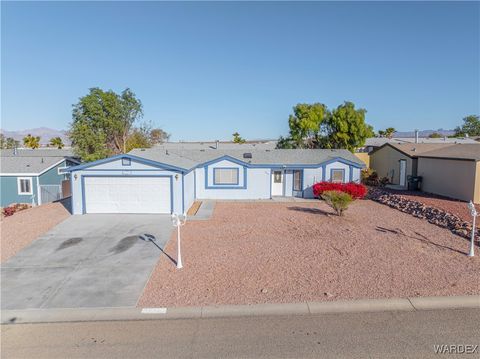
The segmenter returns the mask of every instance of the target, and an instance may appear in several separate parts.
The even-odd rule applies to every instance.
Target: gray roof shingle
[[[243,150],[215,149],[196,150],[186,149],[179,150],[169,149],[149,148],[151,149],[134,149],[129,154],[151,160],[186,169],[190,169],[203,163],[218,159],[224,156],[228,156],[240,161],[254,165],[316,165],[339,157],[362,166],[365,164],[353,154],[347,150],[313,149],[299,149],[271,150],[247,149]],[[253,158],[244,158],[244,153],[250,153]]]
[[[47,149],[37,149],[33,150],[29,149],[18,149],[15,155],[12,150],[0,150],[0,174],[8,174],[12,173],[25,174],[37,174],[66,158],[74,158],[73,153],[69,150]]]

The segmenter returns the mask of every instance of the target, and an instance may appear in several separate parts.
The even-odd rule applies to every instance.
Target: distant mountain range
[[[40,136],[40,143],[44,145],[48,144],[51,138],[56,137],[61,137],[65,145],[69,146],[70,142],[67,136],[67,132],[63,130],[59,130],[45,127],[38,127],[40,128],[35,128],[15,131],[11,131],[0,129],[0,133],[4,134],[5,137],[11,137],[21,142],[22,143],[23,138],[29,134],[33,136]],[[453,130],[447,130],[439,129],[437,130],[423,130],[419,131],[419,137],[427,137],[433,133],[438,133],[444,136],[451,136],[456,132]],[[394,137],[401,138],[415,137],[415,131],[398,131],[400,132],[395,132]]]
[[[40,143],[43,145],[49,143],[50,139],[56,137],[60,137],[65,145],[69,145],[70,143],[65,130],[58,130],[45,127],[38,127],[40,128],[35,128],[15,131],[11,131],[0,129],[0,133],[1,133],[6,137],[11,137],[19,141],[22,143],[23,138],[29,134],[33,136],[40,136]]]
[[[425,138],[434,133],[438,133],[443,136],[450,136],[455,134],[455,130],[449,130],[440,129],[436,130],[420,130],[419,133],[419,137]],[[413,131],[405,131],[403,132],[396,132],[394,133],[394,137],[399,138],[404,138],[415,137],[415,132]]]

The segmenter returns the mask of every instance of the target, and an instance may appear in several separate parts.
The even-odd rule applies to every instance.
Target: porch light
[[[177,227],[177,269],[181,269],[183,267],[181,255],[181,244],[180,227],[184,225],[186,225],[185,224],[187,220],[187,216],[185,213],[181,214],[175,214],[175,213],[171,215],[172,223],[174,227]]]

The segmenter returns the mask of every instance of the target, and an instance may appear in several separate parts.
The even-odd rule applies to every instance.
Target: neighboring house
[[[473,138],[465,137],[458,137],[454,138],[448,137],[435,138],[409,137],[395,137],[391,138],[381,137],[375,137],[371,138],[367,138],[364,146],[357,149],[357,153],[369,153],[379,148],[388,143],[393,144],[416,144],[414,143],[423,144],[475,144],[479,143]]]
[[[480,203],[480,144],[467,144],[450,146],[423,153],[418,155],[418,167],[417,171],[418,175],[423,177],[422,184],[422,190],[426,192],[438,194],[449,197],[467,201],[473,200],[474,203]]]
[[[428,144],[424,143],[402,144],[387,143],[370,153],[370,167],[377,172],[380,177],[387,177],[391,183],[407,188],[407,179],[409,175],[422,176],[421,189],[426,192],[434,193],[449,197],[467,201],[474,200],[477,204],[480,200],[480,183],[479,170],[480,144]]]
[[[13,203],[26,203],[37,205],[49,202],[70,195],[69,187],[63,182],[69,179],[69,173],[61,173],[62,169],[75,165],[80,163],[69,150],[47,149],[18,149],[14,150],[0,150],[0,206],[5,207]],[[62,191],[62,182],[64,188]]]
[[[453,144],[446,144],[404,143],[400,144],[396,143],[386,143],[370,153],[370,168],[377,172],[380,177],[387,177],[392,184],[407,187],[407,177],[410,175],[416,176],[418,163],[417,156],[418,154],[451,145]]]
[[[216,149],[182,149],[169,148],[137,149],[125,154],[69,168],[72,176],[72,210],[73,214],[98,213],[179,213],[186,212],[196,199],[244,200],[249,199],[268,199],[277,196],[313,198],[312,185],[322,180],[344,182],[360,182],[360,171],[365,165],[347,150],[259,150],[243,145],[238,145],[232,149],[221,150],[221,145]]]

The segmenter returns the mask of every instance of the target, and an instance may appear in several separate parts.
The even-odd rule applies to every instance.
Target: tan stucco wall
[[[477,161],[476,164],[476,171],[474,195],[474,203],[479,204],[480,204],[480,161]]]
[[[422,176],[423,178],[421,187],[423,191],[437,194],[466,201],[475,200],[478,204],[479,198],[474,198],[474,194],[476,181],[478,186],[478,177],[477,173],[480,173],[480,169],[475,161],[467,161],[444,159],[418,158],[418,175]]]
[[[364,162],[368,169],[370,166],[370,157],[368,153],[364,152],[357,152],[355,153],[354,153],[356,157],[360,159],[360,160]]]
[[[393,184],[399,184],[400,160],[406,160],[406,171],[407,176],[412,174],[412,159],[398,151],[388,146],[386,146],[370,154],[370,167],[377,172],[380,177],[386,177],[390,178],[393,170]]]

